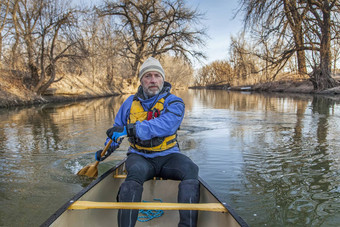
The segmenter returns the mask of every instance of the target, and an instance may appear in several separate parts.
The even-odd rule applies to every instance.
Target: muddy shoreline
[[[271,82],[254,85],[234,86],[230,86],[227,84],[221,84],[214,86],[215,85],[189,87],[189,89],[202,89],[223,90],[239,92],[267,92],[271,93],[292,94],[301,94],[322,95],[331,96],[335,99],[340,100],[340,86],[320,92],[314,92],[311,82],[307,81],[278,81],[276,82]],[[0,100],[0,108],[6,108],[20,106],[27,106],[43,104],[50,103],[65,103],[72,102],[89,99],[94,99],[98,98],[116,96],[121,95],[118,93],[108,93],[103,95],[93,94],[89,94],[85,95],[81,94],[77,95],[58,95],[36,96],[32,94],[27,95],[25,99],[18,97],[5,95],[1,95]]]
[[[77,102],[75,101],[94,99],[106,97],[118,96],[120,94],[116,93],[111,93],[113,94],[99,95],[71,95],[63,96],[65,95],[48,96],[44,96],[36,97],[30,100],[23,100],[15,98],[13,99],[5,99],[1,98],[0,101],[0,108],[7,108],[23,106],[30,106],[43,104],[52,103],[62,103]]]
[[[224,84],[215,86],[214,85],[189,87],[189,89],[201,89],[224,90],[233,91],[248,92],[261,92],[284,93],[298,93],[302,94],[321,95],[325,95],[336,96],[340,95],[340,86],[325,90],[320,92],[315,92],[313,89],[313,84],[309,81],[277,81],[273,82],[270,82],[253,85],[233,86],[229,86],[228,84]]]

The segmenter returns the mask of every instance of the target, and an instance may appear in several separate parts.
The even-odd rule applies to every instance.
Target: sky
[[[242,29],[242,16],[240,13],[235,19],[234,17],[239,5],[238,0],[190,0],[189,6],[197,7],[200,12],[205,13],[205,19],[203,23],[207,28],[207,33],[210,38],[207,39],[206,46],[203,50],[208,58],[203,63],[208,64],[216,60],[223,60],[228,58],[228,49],[230,44],[231,36],[236,36]]]

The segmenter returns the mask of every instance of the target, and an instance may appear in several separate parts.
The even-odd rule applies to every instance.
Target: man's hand
[[[114,142],[118,143],[122,142],[121,141],[120,137],[121,138],[125,136],[127,136],[127,131],[125,126],[115,126],[113,127],[109,129],[108,129],[106,133],[108,137],[112,139]]]
[[[115,149],[114,150],[111,146],[101,158],[101,154],[103,150],[102,149],[97,151],[95,154],[95,157],[96,161],[102,161],[106,159],[106,158],[112,154]]]

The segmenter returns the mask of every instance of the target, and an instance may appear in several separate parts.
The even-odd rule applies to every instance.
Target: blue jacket
[[[171,94],[165,99],[164,108],[159,117],[148,121],[136,122],[135,129],[136,127],[136,137],[142,140],[148,140],[154,137],[163,137],[172,135],[176,132],[180,125],[184,117],[185,107],[184,103],[182,99],[172,94]],[[157,102],[156,99],[158,100],[170,93],[171,87],[171,83],[165,82],[162,90],[159,94],[152,97],[148,99],[144,99],[143,91],[141,85],[138,89],[138,91],[135,95],[132,95],[126,99],[120,108],[115,118],[114,126],[127,126],[127,122],[129,117],[130,111],[134,96],[136,95],[141,102],[143,107],[146,111],[150,109]],[[180,152],[178,145],[162,152],[156,152],[151,154],[147,154],[140,152],[136,149],[129,147],[128,153],[135,153],[143,156],[149,158],[160,156],[164,156],[172,153],[176,153]],[[117,143],[113,142],[111,146],[112,148],[116,148],[118,145]],[[109,141],[108,137],[105,144]]]

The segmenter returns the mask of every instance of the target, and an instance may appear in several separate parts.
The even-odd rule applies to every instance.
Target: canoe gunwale
[[[236,213],[232,207],[230,207],[226,201],[223,201],[221,200],[219,195],[200,177],[199,176],[199,180],[202,185],[220,202],[228,211],[233,217],[240,225],[242,227],[248,227],[248,224]]]
[[[78,200],[85,194],[95,186],[109,175],[111,174],[124,163],[126,159],[124,159],[118,163],[113,167],[104,173],[99,177],[95,180],[91,182],[88,186],[84,188],[74,196],[67,202],[62,206],[53,214],[42,224],[41,223],[41,227],[49,226],[65,212],[72,204]],[[226,201],[222,201],[216,192],[200,177],[199,178],[200,182],[210,194],[218,200],[227,210],[234,219],[238,222],[241,227],[248,227],[248,224],[230,207]]]

